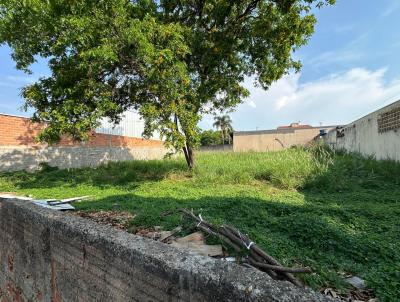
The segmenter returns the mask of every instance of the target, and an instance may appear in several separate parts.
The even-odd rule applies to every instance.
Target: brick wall
[[[40,124],[30,122],[28,118],[19,117],[15,116],[0,114],[0,145],[5,146],[39,146],[35,139],[44,126]],[[92,133],[89,141],[80,143],[71,141],[71,139],[63,138],[57,146],[70,146],[93,147],[162,147],[162,142],[158,140],[148,140],[141,138],[127,137],[115,135],[111,135],[96,133]]]
[[[0,145],[21,145],[28,146],[35,145],[35,141],[34,139],[43,127],[38,124],[31,123],[28,119],[20,117],[6,115],[0,114]]]
[[[154,301],[189,301],[193,302],[212,301],[334,301],[304,288],[299,288],[287,282],[273,280],[266,274],[252,268],[246,268],[227,262],[197,255],[186,250],[137,236],[72,215],[42,208],[25,201],[0,199],[0,302],[47,301]]]
[[[32,123],[29,119],[21,117],[0,114],[0,171],[31,170],[37,169],[41,163],[45,162],[52,166],[56,166],[60,168],[76,168],[90,166],[94,166],[111,161],[117,161],[158,159],[163,158],[167,151],[161,140],[148,140],[143,138],[127,137],[115,135],[102,134],[93,132],[88,141],[82,142],[75,142],[67,138],[63,138],[58,144],[50,146],[46,144],[37,143],[35,139],[44,126],[40,124]]]

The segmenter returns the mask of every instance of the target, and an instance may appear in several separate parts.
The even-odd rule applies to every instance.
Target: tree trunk
[[[183,147],[183,150],[187,164],[190,170],[192,170],[194,166],[194,152],[193,148],[187,145],[185,146],[187,147]]]
[[[194,152],[192,147],[191,147],[186,143],[184,147],[182,148],[188,166],[190,170],[192,170],[194,166]],[[179,120],[177,115],[175,113],[174,118],[174,122],[176,126],[176,128],[179,132]],[[183,130],[183,132],[185,135],[186,138],[187,136],[186,134]]]
[[[183,150],[183,154],[184,152],[185,159],[189,167],[189,159],[187,150],[186,146],[182,148]]]

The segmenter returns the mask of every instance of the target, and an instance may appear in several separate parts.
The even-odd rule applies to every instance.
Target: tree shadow
[[[129,161],[111,162],[95,167],[64,169],[60,169],[46,165],[39,170],[29,172],[25,171],[5,172],[0,173],[0,176],[11,179],[16,186],[22,189],[63,187],[67,186],[74,187],[83,184],[103,188],[109,186],[122,186],[126,189],[131,189],[137,186],[139,182],[148,181],[160,181],[172,173],[179,171],[187,172],[187,168],[183,161],[163,160],[150,160],[146,161],[140,160],[131,160]],[[17,165],[19,161],[28,160],[24,152],[15,151],[12,153],[14,165]],[[0,162],[2,162],[2,155],[0,155]],[[6,156],[9,158],[10,154]]]
[[[26,118],[20,118],[20,122],[23,124],[18,126],[13,132],[19,131],[19,133],[15,138],[18,143],[17,144],[17,145],[24,146],[37,146],[39,145],[36,140],[37,137],[41,130],[43,130],[44,126],[40,124],[32,122],[30,119]]]
[[[188,222],[179,214],[163,216],[163,213],[183,208],[193,209],[194,213],[201,213],[203,219],[219,224],[225,223],[233,225],[250,236],[252,240],[286,265],[302,264],[312,267],[317,274],[302,277],[311,285],[315,287],[331,286],[340,287],[345,285],[337,272],[359,273],[367,278],[372,265],[378,270],[382,267],[395,266],[399,255],[392,242],[374,242],[371,238],[378,239],[382,234],[379,229],[372,234],[366,234],[377,228],[377,222],[370,219],[370,212],[350,212],[330,203],[323,205],[305,196],[306,202],[302,204],[294,204],[258,198],[242,197],[232,197],[228,198],[208,196],[199,198],[180,199],[168,197],[145,197],[131,193],[107,197],[98,200],[79,203],[78,208],[84,210],[114,210],[115,203],[119,205],[119,209],[131,211],[136,215],[132,223],[137,226],[148,227],[160,225],[167,229],[171,229],[179,225],[184,225],[188,226]],[[395,230],[391,228],[389,237],[400,239]],[[190,222],[192,229],[195,224]]]

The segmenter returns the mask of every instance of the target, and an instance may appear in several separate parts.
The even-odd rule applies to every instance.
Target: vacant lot
[[[211,153],[198,155],[196,169],[192,172],[187,171],[183,159],[175,159],[159,161],[114,163],[94,169],[58,170],[46,167],[42,171],[30,174],[23,172],[0,174],[0,191],[10,191],[30,194],[37,198],[63,198],[81,195],[94,195],[93,200],[76,205],[83,210],[105,210],[114,208],[119,205],[118,209],[131,211],[137,216],[132,220],[132,225],[149,227],[159,225],[169,229],[182,224],[181,216],[175,215],[161,218],[160,214],[169,210],[185,207],[201,213],[203,217],[216,223],[227,222],[244,231],[263,248],[286,265],[303,265],[312,267],[316,274],[300,276],[306,283],[317,289],[328,287],[345,290],[346,286],[342,279],[344,275],[354,274],[365,279],[368,285],[382,301],[398,301],[400,297],[400,165],[392,162],[377,162],[371,159],[363,159],[355,155],[333,154],[322,148],[310,150],[295,149],[274,153]]]

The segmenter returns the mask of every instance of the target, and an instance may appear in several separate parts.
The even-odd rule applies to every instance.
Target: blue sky
[[[337,0],[337,5],[330,7],[326,7],[316,12],[318,21],[315,32],[309,43],[294,55],[304,63],[300,73],[289,75],[275,83],[267,92],[253,86],[250,78],[245,83],[251,92],[251,96],[231,114],[235,130],[269,129],[296,121],[313,125],[326,124],[345,124],[368,113],[400,98],[400,25],[400,0]],[[15,69],[14,64],[10,57],[10,50],[4,46],[0,48],[0,112],[12,114],[29,115],[19,110],[23,102],[19,95],[21,87],[49,73],[44,62],[40,61],[32,67],[33,75],[27,75]],[[202,128],[210,128],[212,124],[212,117],[208,116],[201,123]]]

